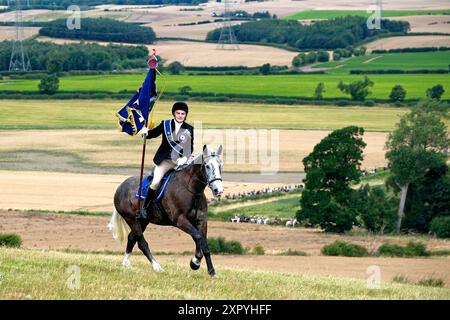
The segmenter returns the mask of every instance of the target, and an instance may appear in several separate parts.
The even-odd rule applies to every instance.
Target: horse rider
[[[193,152],[194,130],[192,126],[185,122],[189,110],[188,105],[184,102],[175,102],[172,108],[173,119],[169,120],[163,120],[158,126],[153,129],[149,130],[145,126],[141,131],[144,139],[152,139],[162,135],[162,141],[153,159],[155,167],[152,181],[148,189],[143,208],[140,208],[140,217],[146,220],[147,211],[152,200],[156,198],[156,192],[165,173],[177,166],[185,164],[188,158]]]

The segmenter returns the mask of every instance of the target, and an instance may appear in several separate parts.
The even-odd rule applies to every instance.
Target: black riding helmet
[[[184,102],[175,102],[172,108],[172,115],[174,115],[174,112],[177,110],[181,110],[186,112],[186,116],[187,116],[189,109],[188,110],[188,105]]]

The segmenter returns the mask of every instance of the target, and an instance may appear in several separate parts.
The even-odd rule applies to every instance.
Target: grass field
[[[329,19],[351,15],[362,16],[367,17],[372,14],[362,10],[306,10],[288,16],[283,19],[288,20],[298,20],[321,19]],[[382,18],[393,17],[409,16],[422,15],[435,15],[450,14],[450,10],[446,9],[447,10],[382,10]]]
[[[122,256],[112,255],[69,253],[49,251],[0,248],[0,299],[253,299],[407,299],[450,299],[450,290],[446,288],[438,288],[399,284],[382,284],[381,289],[368,289],[366,281],[334,277],[306,276],[297,274],[266,272],[227,268],[216,268],[218,274],[214,279],[207,275],[204,265],[198,272],[191,271],[188,266],[174,263],[164,263],[165,273],[154,273],[142,256],[134,257],[133,270],[125,270],[121,265]],[[78,284],[73,280],[74,274],[69,271],[71,266],[79,267],[80,274],[79,287],[70,285]]]
[[[354,57],[347,60],[327,62],[315,65],[316,68],[327,68],[341,66],[339,68],[328,70],[327,73],[334,74],[345,74],[354,69],[363,70],[384,70],[388,69],[403,70],[415,70],[422,69],[433,70],[440,69],[447,70],[450,60],[450,51],[441,51],[443,52],[403,53],[381,54],[372,54],[364,56]]]
[[[282,219],[288,219],[294,217],[296,213],[300,208],[299,200],[300,198],[300,194],[293,195],[287,196],[280,199],[272,199],[273,201],[257,204],[246,206],[239,206],[239,207],[227,210],[220,210],[221,207],[212,209],[212,211],[216,213],[216,212],[221,211],[216,215],[222,219],[227,219],[236,215],[241,216],[251,217],[256,216],[262,216],[272,218],[278,217]],[[212,217],[216,216],[213,213]]]
[[[356,125],[364,127],[367,131],[385,131],[393,129],[400,116],[407,112],[407,108],[383,107],[343,107],[321,106],[286,106],[255,104],[235,104],[190,102],[189,123],[201,121],[204,128],[261,128],[284,129],[334,129],[349,125]],[[2,110],[6,116],[0,124],[0,130],[43,129],[110,129],[116,127],[117,121],[114,113],[120,109],[126,101],[108,100],[1,100]],[[162,101],[155,107],[155,119],[162,119],[170,116],[172,102]]]
[[[258,76],[247,75],[241,76],[207,76],[167,75],[165,90],[169,92],[178,92],[180,87],[190,86],[193,92],[204,92],[230,94],[240,94],[286,96],[303,96],[312,97],[317,84],[322,81],[325,85],[324,97],[330,98],[335,97],[347,97],[336,87],[340,80],[346,83],[362,79],[362,75],[330,74],[318,75],[280,75]],[[423,75],[400,75],[370,75],[370,79],[374,82],[372,93],[368,98],[388,98],[392,87],[396,85],[401,85],[408,91],[408,98],[424,98],[426,89],[440,83],[447,89],[442,98],[446,99],[450,98],[450,76],[433,74]],[[135,91],[141,84],[145,74],[133,74],[131,75],[112,75],[64,77],[60,79],[60,91],[69,91],[73,90],[84,91],[97,90],[101,91],[118,92],[124,90]],[[14,90],[27,91],[37,91],[39,80],[0,80],[0,91]],[[159,89],[164,87],[161,78],[158,82]]]

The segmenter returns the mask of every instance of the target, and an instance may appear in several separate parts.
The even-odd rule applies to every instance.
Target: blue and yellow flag
[[[117,112],[116,115],[119,119],[119,123],[123,131],[130,135],[135,135],[145,126],[147,126],[149,114],[151,111],[157,98],[156,83],[156,68],[149,68],[148,73],[142,85],[124,107]]]

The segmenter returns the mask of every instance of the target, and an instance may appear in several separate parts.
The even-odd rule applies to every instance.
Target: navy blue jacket
[[[154,163],[158,165],[165,159],[176,159],[181,156],[176,153],[172,148],[167,139],[164,132],[164,125],[162,120],[161,123],[156,127],[148,132],[147,139],[155,138],[162,134],[162,141],[153,159]],[[183,122],[177,134],[174,138],[175,142],[181,145],[188,145],[188,147],[183,147],[182,152],[182,156],[189,157],[193,152],[194,131],[193,127],[185,122]],[[172,118],[171,123],[172,132],[175,133],[175,120]]]

